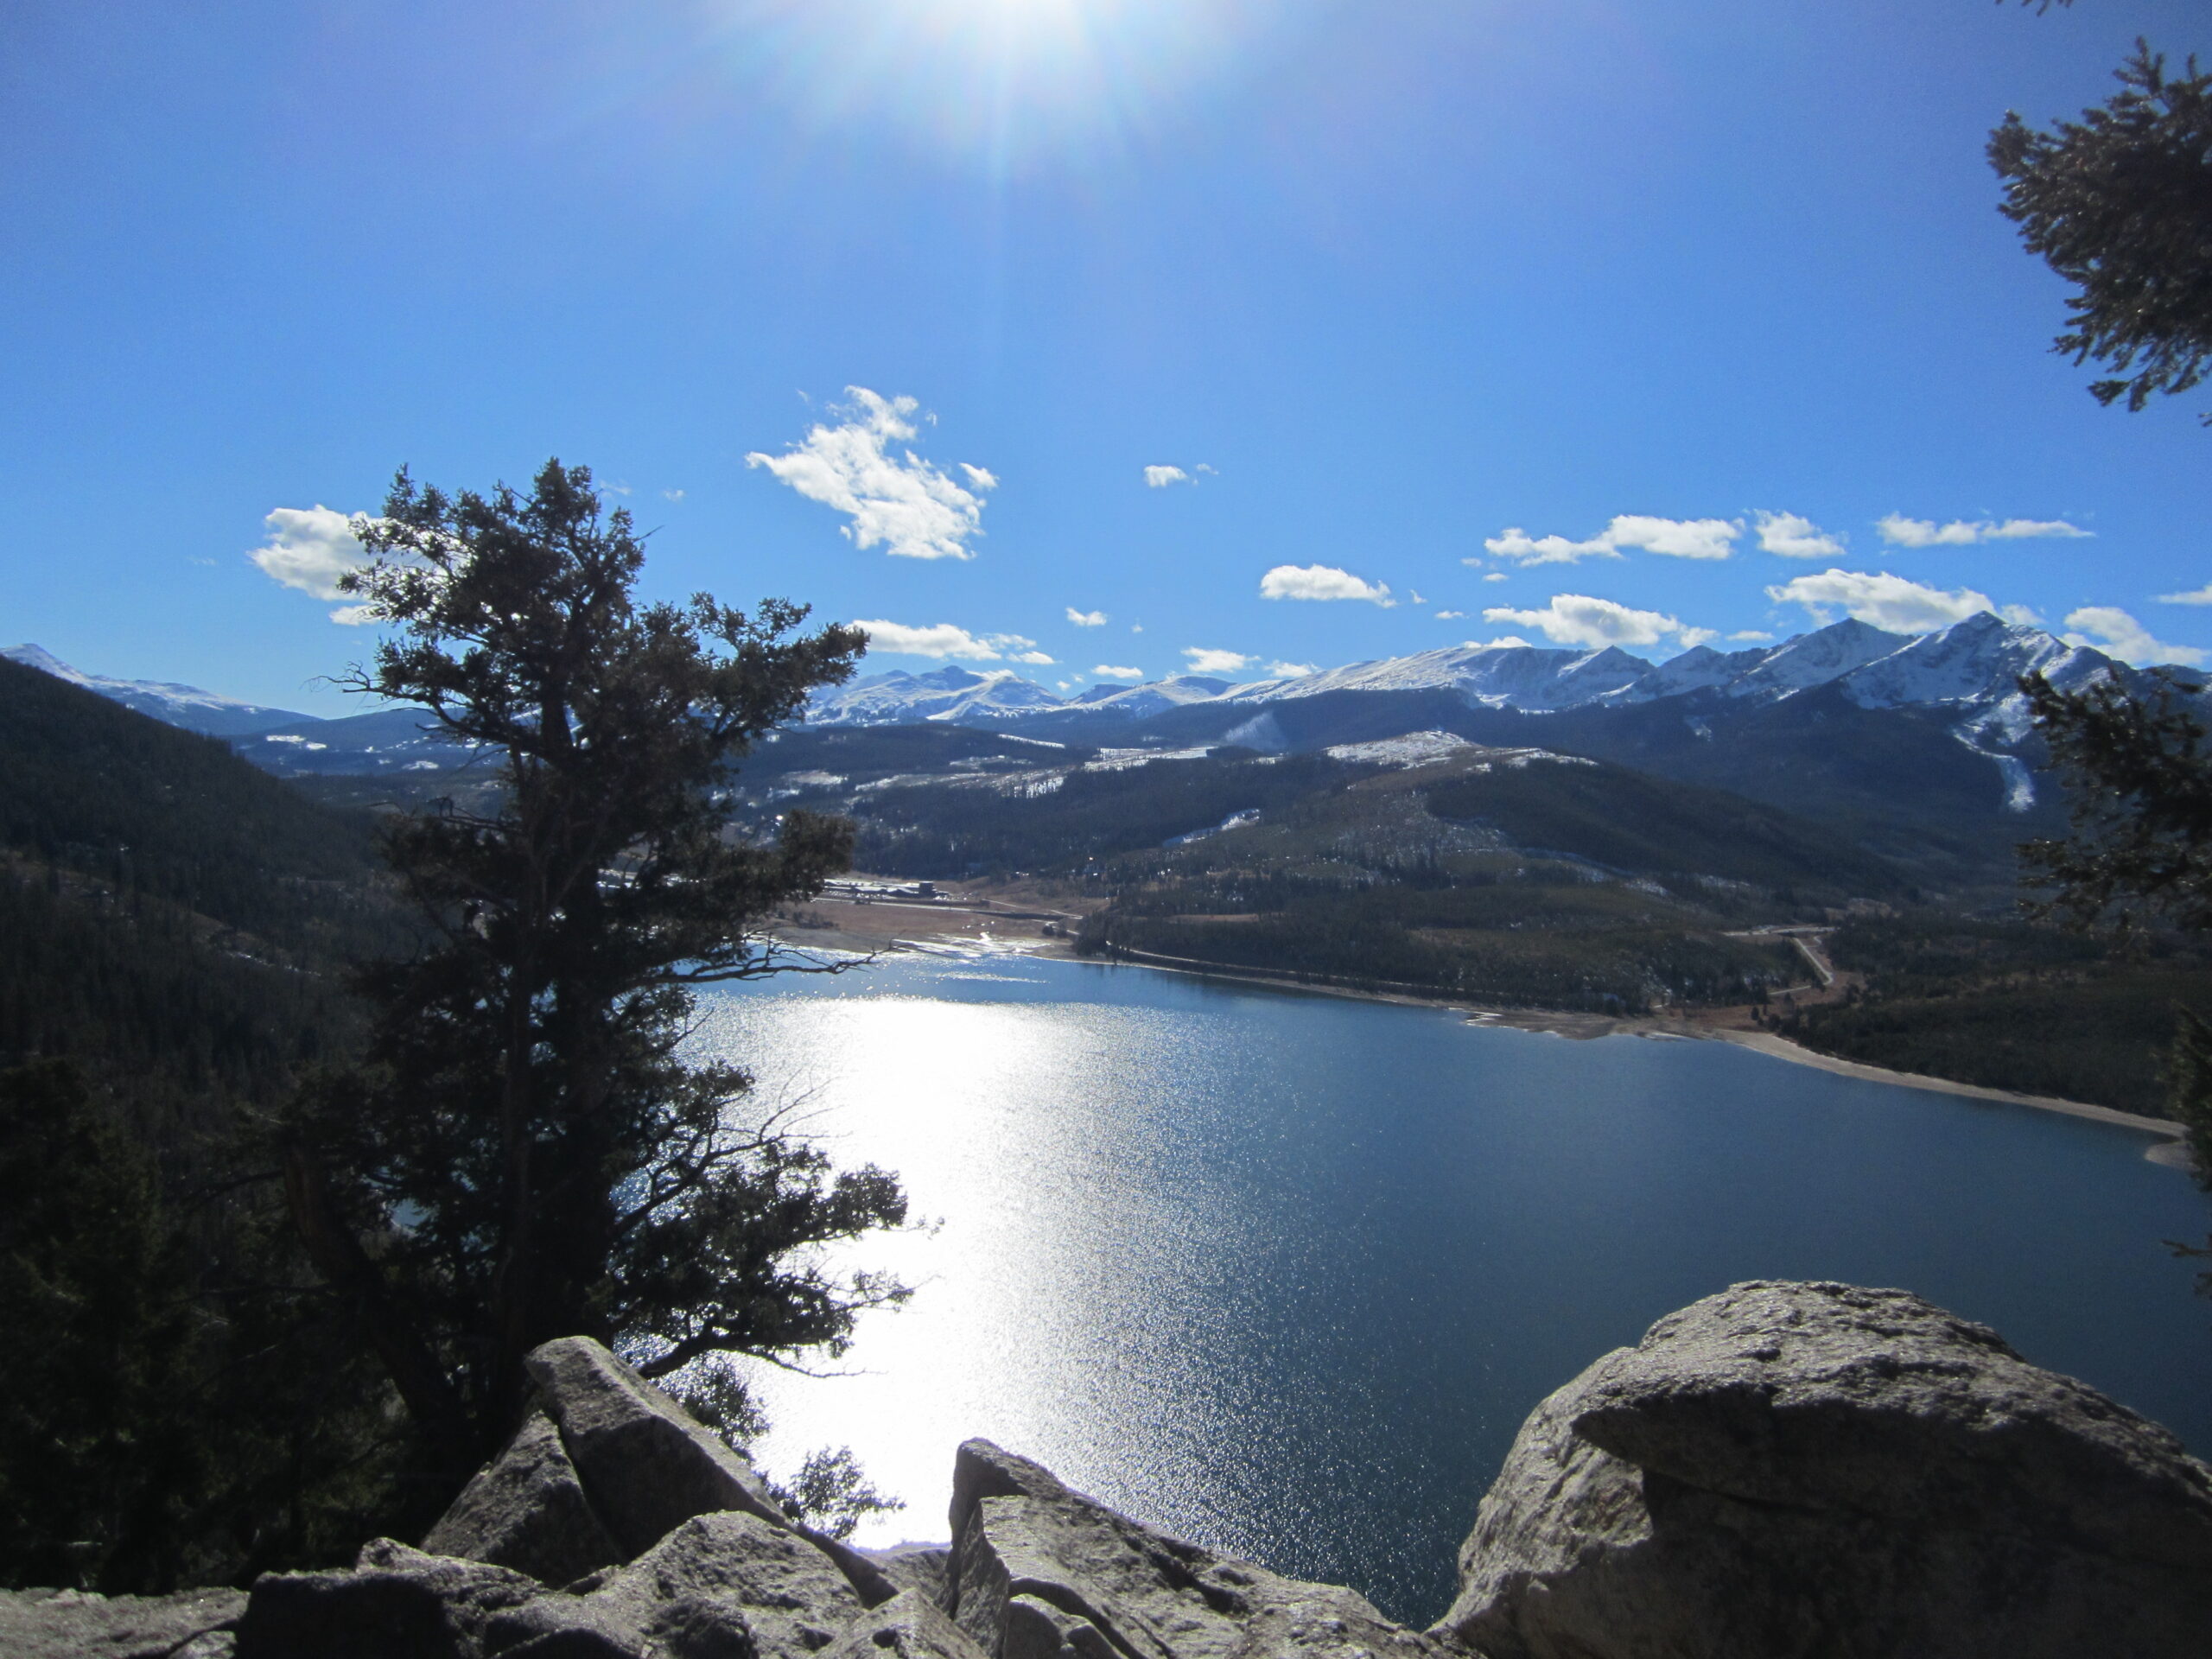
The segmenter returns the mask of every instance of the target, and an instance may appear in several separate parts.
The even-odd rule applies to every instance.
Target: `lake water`
[[[699,1046],[753,1066],[764,1098],[798,1101],[838,1161],[898,1170],[928,1229],[866,1241],[849,1255],[918,1287],[906,1309],[870,1315],[838,1378],[760,1377],[775,1429],[756,1451],[780,1475],[812,1446],[850,1445],[874,1480],[909,1508],[861,1539],[942,1538],[956,1444],[984,1434],[1142,1520],[1297,1576],[1352,1584],[1399,1618],[1425,1623],[1449,1601],[1453,1554],[1521,1421],[1541,1397],[1670,1310],[1744,1278],[1826,1278],[1906,1287],[1998,1329],[2031,1360],[2084,1378],[2178,1432],[2200,1454],[2212,1446],[2212,1311],[2161,1240],[2205,1237],[2212,1212],[2183,1174],[2146,1161],[2143,1135],[2059,1115],[1841,1077],[1723,1044],[1617,1037],[1582,1042],[1470,1024],[1452,1012],[1256,989],[1137,969],[1034,959],[900,957],[839,977],[764,982],[704,1000]]]

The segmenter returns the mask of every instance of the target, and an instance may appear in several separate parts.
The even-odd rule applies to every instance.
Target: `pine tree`
[[[524,1354],[550,1337],[586,1334],[614,1344],[658,1376],[718,1354],[843,1351],[858,1311],[904,1295],[882,1278],[829,1274],[815,1248],[904,1219],[897,1181],[874,1167],[834,1173],[818,1150],[747,1108],[747,1075],[730,1064],[690,1065],[680,1052],[697,986],[803,967],[753,931],[779,905],[812,896],[849,859],[846,821],[790,813],[772,846],[728,835],[723,807],[731,766],[768,730],[798,715],[811,689],[848,678],[866,637],[848,626],[799,634],[804,608],[771,599],[749,615],[699,594],[686,607],[637,601],[643,547],[625,510],[604,511],[587,469],[548,462],[530,491],[448,495],[399,474],[379,519],[361,523],[372,562],[346,584],[392,632],[349,688],[413,706],[500,774],[497,805],[470,811],[448,802],[390,830],[386,855],[435,934],[430,948],[361,976],[375,1015],[368,1066],[308,1091],[286,1124],[286,1190],[296,1224],[321,1274],[352,1306],[410,1414],[433,1472],[425,1502],[442,1498],[513,1427],[524,1394]]]

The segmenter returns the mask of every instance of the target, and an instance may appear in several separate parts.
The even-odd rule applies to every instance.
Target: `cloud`
[[[1389,609],[1396,604],[1387,584],[1370,583],[1341,569],[1317,563],[1310,566],[1281,565],[1269,569],[1262,576],[1260,594],[1267,599],[1314,601],[1364,601]]]
[[[680,488],[663,489],[660,493],[664,499],[671,503],[681,502],[685,497],[686,492]]]
[[[372,556],[358,538],[358,531],[368,522],[364,516],[344,514],[319,505],[310,509],[277,508],[264,518],[270,539],[247,556],[266,575],[280,583],[326,601],[342,598],[339,578],[369,563]],[[374,620],[365,605],[350,604],[332,611],[330,620],[348,626],[361,626]]]
[[[1603,535],[1585,542],[1574,542],[1556,534],[1533,539],[1520,527],[1508,527],[1497,537],[1484,539],[1484,546],[1492,555],[1525,565],[1576,563],[1587,556],[1621,558],[1618,550]]]
[[[2157,601],[2165,604],[2185,606],[2212,606],[2212,583],[2208,583],[2205,587],[2199,589],[2159,595]]]
[[[1417,605],[1426,605],[1428,601],[1416,590],[1409,590],[1409,602]]]
[[[861,550],[883,544],[891,555],[925,559],[971,558],[966,540],[979,533],[983,502],[978,492],[995,486],[997,480],[983,469],[963,465],[972,491],[909,449],[901,458],[890,453],[886,445],[913,440],[918,432],[911,419],[920,407],[912,397],[883,397],[864,387],[847,387],[851,404],[835,410],[843,419],[836,426],[817,424],[784,454],[747,454],[747,466],[762,467],[801,494],[850,517],[842,532]]]
[[[958,463],[962,472],[968,479],[974,488],[982,493],[997,488],[1001,481],[997,475],[987,469],[965,462]]]
[[[2042,538],[2086,538],[2094,534],[2064,521],[2039,521],[2016,518],[1999,522],[1955,520],[1940,525],[1932,520],[1917,520],[1892,512],[1877,522],[1877,529],[1885,543],[1910,548],[1969,545],[1990,541]]]
[[[1465,613],[1451,609],[1438,610],[1434,614],[1436,620],[1459,620],[1464,618]]]
[[[1520,636],[1507,634],[1486,642],[1469,640],[1462,642],[1464,649],[1487,650],[1529,647],[1530,642]]]
[[[1792,558],[1839,558],[1845,556],[1844,538],[1825,531],[1803,517],[1794,513],[1760,512],[1754,514],[1756,532],[1761,550],[1772,554]]]
[[[1281,679],[1301,677],[1319,672],[1319,664],[1278,661],[1269,664],[1267,671],[1270,677]]]
[[[1147,487],[1157,489],[1167,487],[1174,484],[1196,482],[1191,474],[1179,467],[1170,465],[1147,465],[1143,469],[1144,480]]]
[[[1808,575],[1766,589],[1767,596],[1777,603],[1796,603],[1823,625],[1835,610],[1887,631],[1916,634],[1932,632],[1994,607],[1987,595],[1971,589],[1945,591],[1887,573],[1856,573],[1834,568],[1819,575]]]
[[[2209,653],[2202,650],[2160,643],[2126,611],[2114,607],[2083,607],[2067,614],[2065,626],[2075,631],[2063,636],[2068,645],[2094,648],[2139,667],[2171,664],[2193,667],[2204,664]]]
[[[1100,664],[1094,667],[1091,672],[1094,677],[1140,683],[1147,677],[1145,671],[1137,667]]]
[[[1503,571],[1491,571],[1484,573],[1483,580],[1489,582],[1502,582],[1509,580],[1509,573]]]
[[[1188,672],[1206,675],[1232,674],[1244,670],[1253,659],[1248,655],[1225,650],[1205,648],[1185,648],[1183,653],[1186,658]]]
[[[1510,527],[1483,543],[1491,554],[1525,566],[1579,562],[1588,557],[1620,558],[1623,548],[1637,548],[1661,556],[1702,560],[1724,560],[1730,557],[1743,527],[1739,522],[1716,518],[1676,520],[1643,515],[1617,515],[1596,537],[1577,542],[1554,534],[1534,539],[1519,527]]]
[[[1770,632],[1757,630],[1742,630],[1732,633],[1727,636],[1732,642],[1753,643],[1770,642],[1775,636]]]
[[[1102,611],[1082,612],[1072,607],[1068,607],[1065,611],[1066,620],[1073,625],[1083,627],[1095,627],[1105,626],[1110,620],[1107,613]]]
[[[1037,649],[1035,641],[1011,632],[976,635],[959,626],[947,623],[917,627],[886,620],[857,620],[852,625],[868,633],[870,652],[977,661],[1010,660],[1029,664],[1051,664],[1056,659]]]
[[[1554,643],[1593,647],[1607,645],[1651,645],[1672,635],[1683,637],[1687,644],[1692,633],[1710,637],[1709,631],[1686,628],[1676,619],[1655,612],[1637,610],[1611,601],[1584,595],[1562,594],[1554,596],[1543,610],[1519,610],[1505,607],[1485,608],[1485,620],[1536,629]]]
[[[1662,556],[1700,560],[1725,560],[1732,556],[1734,540],[1743,532],[1740,522],[1713,518],[1681,521],[1630,515],[1615,517],[1605,534],[1618,546],[1636,546]]]

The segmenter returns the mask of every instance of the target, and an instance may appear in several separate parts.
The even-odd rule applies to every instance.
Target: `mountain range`
[[[904,724],[924,721],[988,727],[1054,715],[1083,715],[1131,721],[1203,706],[1243,710],[1343,692],[1449,691],[1473,708],[1551,713],[1595,706],[1622,707],[1709,690],[1730,697],[1776,701],[1834,681],[1861,708],[1939,704],[1978,708],[2016,700],[2018,676],[2039,670],[2061,686],[2075,686],[2101,672],[2134,673],[2109,656],[1984,612],[1932,634],[1908,637],[1848,619],[1772,645],[1726,653],[1700,645],[1657,665],[1614,645],[1582,651],[1526,645],[1465,645],[1352,664],[1305,675],[1240,683],[1199,677],[1179,677],[1126,688],[1097,687],[1066,698],[1008,671],[978,672],[955,666],[918,675],[897,671],[861,678],[814,698],[809,721],[828,726]]]
[[[2038,787],[2042,753],[2018,679],[2034,671],[2069,689],[2106,675],[2140,686],[2147,675],[2103,653],[1986,613],[1916,638],[1847,620],[1777,643],[1726,653],[1700,645],[1657,664],[1623,650],[1471,645],[1245,683],[1192,675],[1064,696],[1014,673],[961,668],[871,675],[817,696],[806,721],[747,762],[748,782],[770,790],[806,789],[805,776],[909,778],[995,764],[1036,766],[1039,747],[1164,754],[1223,747],[1284,754],[1442,731],[1481,744],[1586,755],[1820,817],[1945,887],[2008,881],[2013,845],[2063,827],[2055,792]],[[321,721],[185,687],[82,674],[33,645],[3,653],[169,722],[225,737],[243,756],[282,776],[421,782],[436,789],[471,757],[429,730],[419,710],[391,709]],[[836,741],[880,733],[893,742],[876,772]]]

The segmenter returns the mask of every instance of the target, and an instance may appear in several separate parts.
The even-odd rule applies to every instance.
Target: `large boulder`
[[[2031,1366],[1993,1333],[1905,1293],[1828,1283],[1742,1284],[1658,1321],[1637,1347],[1611,1353],[1541,1404],[1522,1429],[1460,1553],[1460,1594],[1436,1631],[1495,1659],[1880,1659],[2198,1658],[2212,1650],[2212,1473],[2169,1433],[2076,1381]]]
[[[547,1585],[562,1586],[622,1560],[620,1552],[597,1516],[550,1416],[536,1409],[501,1454],[476,1475],[423,1541],[422,1549],[431,1554],[467,1559],[511,1567]]]
[[[165,1596],[105,1596],[73,1591],[35,1590],[0,1592],[0,1654],[13,1659],[219,1659],[232,1652],[234,1629],[245,1605],[246,1596],[235,1590],[213,1587]]]
[[[906,1590],[852,1624],[832,1647],[824,1649],[821,1659],[988,1659],[950,1620],[934,1600],[922,1591]]]
[[[979,1440],[962,1446],[956,1464],[950,1570],[956,1624],[991,1659],[1249,1659],[1260,1655],[1340,1655],[1348,1659],[1432,1659],[1449,1650],[1433,1640],[1396,1627],[1351,1590],[1288,1580],[1147,1527],[1067,1488],[1042,1467]]]
[[[544,1595],[544,1586],[523,1573],[493,1565],[426,1554],[386,1539],[365,1545],[353,1570],[264,1574],[257,1580],[237,1631],[236,1659],[480,1659],[486,1626],[493,1618]]]
[[[593,1505],[625,1559],[635,1558],[694,1516],[728,1510],[747,1512],[783,1528],[791,1524],[753,1467],[671,1399],[594,1340],[569,1337],[544,1344],[527,1355],[526,1366]]]
[[[502,1614],[486,1628],[485,1650],[498,1655],[543,1642],[548,1650],[685,1656],[685,1659],[803,1659],[830,1645],[868,1610],[837,1565],[797,1535],[739,1510],[698,1516],[684,1522],[634,1562],[599,1575],[575,1592],[547,1594]]]

